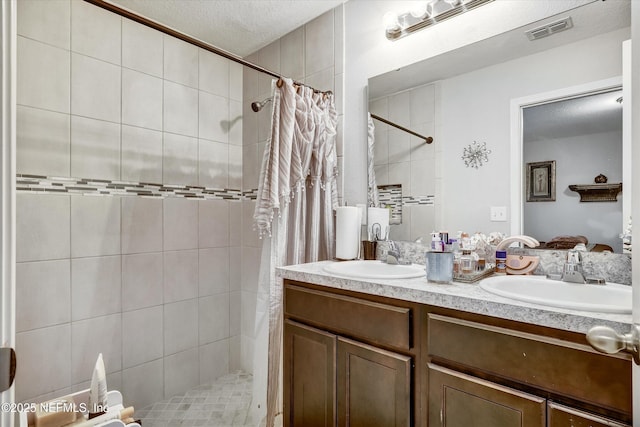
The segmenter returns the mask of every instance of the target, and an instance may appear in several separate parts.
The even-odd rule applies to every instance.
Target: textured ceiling
[[[122,6],[146,17],[242,57],[247,56],[347,0],[174,0],[109,0],[113,3]]]

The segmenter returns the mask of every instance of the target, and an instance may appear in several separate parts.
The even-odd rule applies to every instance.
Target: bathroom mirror
[[[393,190],[396,195],[394,202],[402,205],[402,224],[392,225],[391,238],[398,240],[426,239],[432,230],[479,232],[528,233],[522,222],[520,194],[523,190],[526,167],[524,160],[512,160],[513,154],[522,152],[521,139],[511,135],[511,104],[514,99],[576,87],[608,79],[622,79],[622,42],[630,37],[630,2],[594,2],[482,41],[391,72],[369,78],[369,108],[371,112],[434,139],[432,145],[374,119],[376,143],[374,160],[377,183],[381,188],[381,203],[387,203]],[[531,41],[525,32],[568,19],[567,30]],[[563,215],[545,207],[554,201],[540,202],[537,214],[542,222],[560,220],[552,216]],[[480,166],[465,165],[465,152],[469,161],[476,155],[487,157]],[[578,221],[598,221],[589,217],[589,209],[584,209]],[[579,161],[562,168],[581,168]],[[558,195],[570,190],[558,187]],[[625,205],[630,202],[628,192],[625,192]],[[585,234],[567,230],[567,234]],[[520,202],[518,210],[511,205]],[[402,191],[401,202],[396,194]],[[512,163],[518,166],[512,171]]]

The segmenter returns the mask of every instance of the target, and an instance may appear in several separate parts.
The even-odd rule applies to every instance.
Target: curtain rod
[[[230,60],[252,69],[279,79],[284,78],[281,75],[258,65],[250,62],[232,53],[200,40],[150,19],[136,13],[130,10],[116,5],[106,0],[83,0],[89,3],[136,22],[159,31],[163,33],[177,38],[191,44]],[[293,81],[298,86],[306,86],[318,93],[332,93],[332,91],[321,91],[303,83]]]
[[[424,136],[402,126],[388,120],[374,114],[370,114],[372,118],[394,127],[413,135],[425,140],[426,144],[431,144],[433,141],[433,137],[429,136]]]

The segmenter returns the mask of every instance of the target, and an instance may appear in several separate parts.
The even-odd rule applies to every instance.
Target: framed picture
[[[555,201],[556,197],[556,161],[545,161],[543,162],[537,162],[527,163],[526,184],[526,202],[551,201]]]

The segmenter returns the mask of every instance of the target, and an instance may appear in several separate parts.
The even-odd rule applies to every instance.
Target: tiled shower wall
[[[437,98],[439,94],[438,84],[427,84],[369,101],[369,111],[374,114],[426,136],[434,136],[435,142],[427,145],[424,140],[374,119],[375,133],[374,162],[377,184],[381,186],[392,185],[402,185],[402,224],[391,225],[390,237],[395,240],[414,240],[420,237],[430,242],[430,233],[435,230],[437,207],[437,186],[439,174],[436,169],[439,163],[435,161],[443,142],[437,139]]]
[[[19,0],[18,9],[17,174],[38,175],[30,180],[46,184],[50,191],[31,191],[20,177],[17,201],[17,400],[42,399],[87,387],[98,352],[103,352],[109,388],[122,390],[127,403],[140,407],[184,391],[240,367],[240,278],[242,203],[211,196],[204,200],[174,196],[189,193],[189,186],[240,190],[242,183],[242,66],[79,0]],[[102,180],[101,188],[139,191],[131,182],[176,186],[171,197],[97,195],[89,180]]]
[[[339,172],[338,191],[342,196],[343,139],[342,134],[343,108],[343,52],[344,14],[342,4],[251,55],[247,59],[266,68],[323,91],[334,91],[336,108],[338,113],[338,126],[337,144]],[[258,177],[265,145],[270,135],[270,121],[271,103],[257,113],[252,111],[250,105],[254,101],[261,101],[271,96],[271,77],[245,68],[243,76],[244,80],[243,91],[243,192],[258,188]],[[242,253],[242,297],[241,301],[242,307],[242,368],[248,372],[252,371],[254,340],[255,336],[254,331],[259,265],[262,244],[252,227],[255,201],[243,201],[242,226],[243,230]]]

